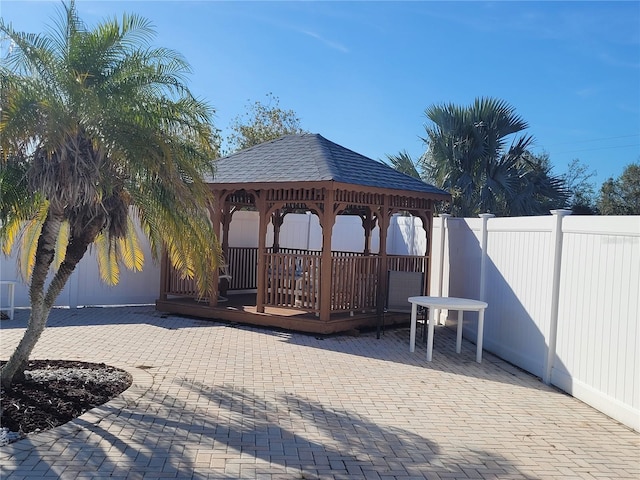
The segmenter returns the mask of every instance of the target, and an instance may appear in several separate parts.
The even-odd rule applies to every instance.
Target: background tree
[[[393,168],[398,171],[407,175],[420,179],[422,177],[418,170],[419,161],[417,162],[412,159],[410,154],[406,150],[402,150],[397,154],[387,154],[387,159]]]
[[[589,171],[589,167],[585,164],[581,163],[579,159],[574,159],[568,166],[567,173],[562,176],[569,194],[567,201],[566,207],[572,210],[574,214],[585,215],[592,215],[597,214],[597,204],[596,188],[592,180],[597,174],[595,171]]]
[[[561,178],[553,176],[547,159],[532,155],[529,150],[533,138],[528,135],[511,137],[529,126],[506,102],[491,98],[478,98],[471,106],[458,106],[453,104],[433,105],[426,110],[426,115],[432,124],[426,127],[427,136],[424,140],[427,145],[427,151],[423,157],[427,181],[450,192],[452,196],[452,213],[458,216],[475,216],[480,213],[488,212],[503,216],[547,214],[549,208],[562,207],[568,195]]]
[[[55,300],[91,244],[97,247],[101,277],[110,284],[117,283],[119,265],[141,270],[142,259],[132,221],[137,219],[150,243],[154,260],[159,258],[164,246],[173,265],[186,276],[195,277],[200,291],[211,292],[210,272],[217,267],[219,249],[206,211],[211,197],[202,175],[211,172],[212,145],[211,108],[193,97],[183,80],[190,67],[177,52],[150,46],[154,33],[148,21],[134,15],[124,15],[121,20],[107,20],[90,30],[78,17],[74,1],[61,7],[59,20],[47,34],[22,34],[0,20],[0,30],[14,43],[0,67],[1,93],[0,135],[2,146],[0,177],[0,241],[6,254],[15,246],[22,247],[23,271],[29,276],[31,312],[24,337],[0,373],[5,389],[23,373],[30,355],[44,329]]]
[[[293,110],[285,110],[279,107],[279,98],[268,92],[266,105],[258,101],[247,106],[247,111],[242,115],[235,117],[230,126],[231,133],[227,139],[229,154],[285,135],[305,133],[300,124],[300,120]]]
[[[598,201],[598,209],[602,215],[640,215],[640,163],[636,162],[626,166],[621,175],[617,179],[610,178],[602,184]]]

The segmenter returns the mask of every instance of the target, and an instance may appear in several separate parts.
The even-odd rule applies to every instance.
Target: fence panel
[[[442,296],[448,296],[477,299],[479,294],[479,286],[481,251],[480,247],[481,219],[470,219],[448,218],[446,228],[445,269]]]
[[[564,245],[560,289],[556,356],[552,373],[552,382],[564,390],[625,423],[640,428],[640,289],[640,217],[567,217],[563,223]]]
[[[546,357],[550,315],[550,304],[553,273],[553,260],[550,255],[553,240],[552,235],[554,217],[529,217],[525,222],[520,218],[495,218],[488,223],[488,255],[486,285],[486,300],[489,305],[486,315],[485,346],[501,357],[538,376],[542,376]],[[471,325],[474,332],[476,325]]]
[[[94,252],[89,251],[79,263],[61,293],[55,301],[55,306],[68,306],[72,307],[83,306],[153,304],[158,297],[160,285],[160,267],[151,260],[150,252],[146,241],[141,237],[141,242],[145,255],[145,262],[143,272],[132,272],[123,267],[120,272],[120,282],[115,286],[108,286],[101,282],[99,277],[97,263]],[[29,291],[29,286],[20,280],[16,266],[17,260],[15,255],[8,257],[0,256],[0,280],[17,280],[15,301],[17,307],[21,308],[30,306]],[[53,277],[49,274],[48,282]]]
[[[555,353],[552,357],[551,383],[636,430],[640,427],[640,217],[568,217],[562,223],[563,240]],[[549,346],[553,346],[552,320],[554,216],[518,218],[493,218],[488,221],[488,258],[485,276],[487,309],[485,318],[484,345],[486,349],[538,376],[542,376]],[[450,219],[447,226],[444,265],[443,295],[475,298],[479,295],[482,224],[480,219]],[[467,322],[464,331],[469,340],[475,339],[476,323]],[[440,249],[433,249],[433,266],[439,265]]]

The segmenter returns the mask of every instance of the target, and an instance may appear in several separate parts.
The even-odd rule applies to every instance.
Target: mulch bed
[[[120,369],[103,364],[58,360],[34,360],[29,362],[24,381],[15,383],[9,391],[0,391],[1,414],[0,427],[19,434],[20,436],[49,429],[63,424],[81,415],[89,409],[102,405],[127,389],[132,383],[131,375]],[[0,360],[0,365],[7,363]]]

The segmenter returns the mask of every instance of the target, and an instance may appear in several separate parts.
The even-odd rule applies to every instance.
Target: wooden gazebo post
[[[284,217],[285,213],[281,209],[277,209],[271,214],[270,218],[273,225],[273,253],[278,253],[280,245],[280,233],[281,227],[284,221]]]
[[[361,216],[362,224],[364,231],[364,242],[363,253],[365,256],[369,256],[371,252],[371,238],[372,232],[376,225],[377,219],[372,213],[371,208],[367,208],[366,213]]]
[[[324,189],[324,207],[322,213],[319,217],[322,230],[322,246],[321,261],[320,284],[320,308],[319,317],[321,321],[329,321],[331,312],[332,279],[332,233],[336,215],[334,209],[334,203],[335,193],[333,189]]]
[[[378,315],[383,315],[385,304],[385,294],[387,287],[387,234],[390,221],[389,218],[389,208],[390,202],[389,195],[385,193],[383,201],[383,206],[378,210],[379,240],[380,249],[379,254],[380,262],[378,268],[378,292],[376,304],[376,310]]]
[[[216,193],[214,200],[215,204],[210,206],[209,208],[212,224],[215,236],[219,241],[220,237],[221,224],[223,213],[222,214],[223,205],[222,194]],[[209,297],[209,305],[213,307],[217,306],[219,290],[218,289],[219,273],[218,269],[214,269],[211,273],[212,280],[212,291]]]
[[[265,297],[266,287],[265,283],[266,277],[266,267],[265,263],[266,249],[266,236],[269,219],[267,211],[267,204],[263,194],[265,192],[255,192],[255,203],[259,213],[258,252],[257,279],[256,312],[260,313],[264,313],[265,309]]]
[[[225,200],[223,207],[221,215],[222,231],[222,241],[221,248],[226,261],[229,248],[229,231],[233,213],[229,204]]]

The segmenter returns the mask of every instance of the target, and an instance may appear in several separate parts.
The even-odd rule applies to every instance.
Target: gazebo
[[[385,307],[388,271],[423,272],[422,291],[428,294],[430,236],[434,201],[451,199],[448,193],[330,141],[318,134],[287,135],[252,147],[215,161],[215,177],[207,179],[216,200],[210,212],[229,270],[212,272],[215,284],[221,274],[230,279],[228,290],[205,299],[199,298],[192,281],[180,278],[165,259],[162,263],[160,297],[156,302],[157,310],[189,315],[324,334],[376,325]],[[420,218],[427,235],[428,246],[424,255],[388,255],[386,240],[391,217],[396,213],[409,214]],[[320,251],[280,247],[279,232],[286,214],[308,211],[317,216],[322,230],[322,247]],[[357,252],[333,251],[332,246],[332,231],[338,215],[358,215],[362,226],[362,250]],[[229,230],[234,213],[240,209],[256,210],[259,216],[257,248],[236,247],[229,244]],[[371,236],[377,224],[379,228],[379,253],[371,252]],[[273,243],[267,246],[267,229],[270,222],[273,226]],[[234,290],[244,294],[233,295]]]

